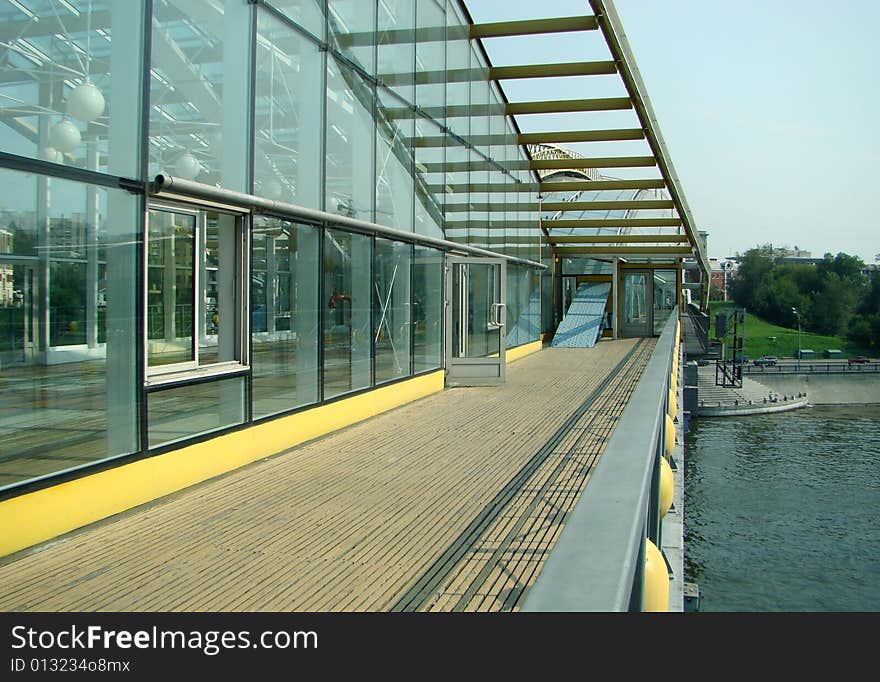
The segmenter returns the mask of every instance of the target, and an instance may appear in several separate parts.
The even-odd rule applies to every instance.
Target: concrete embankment
[[[810,404],[818,405],[865,404],[880,404],[880,373],[862,374],[849,373],[833,374],[787,373],[768,374],[750,375],[750,378],[766,386],[779,394],[790,395],[806,392]]]

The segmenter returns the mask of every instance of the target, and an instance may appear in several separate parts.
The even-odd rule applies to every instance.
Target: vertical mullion
[[[409,319],[408,323],[409,333],[409,371],[408,376],[413,376],[416,374],[415,367],[415,323],[414,308],[416,253],[416,248],[414,243],[409,245],[410,249],[409,286]],[[415,202],[415,195],[413,199]]]
[[[319,232],[318,249],[318,281],[316,285],[319,293],[318,302],[318,328],[317,332],[318,338],[318,378],[319,382],[318,391],[318,403],[323,404],[325,397],[325,363],[324,352],[325,308],[323,303],[326,299],[324,268],[324,260],[326,233],[327,228],[325,223],[317,228]]]
[[[370,304],[370,351],[371,359],[370,363],[371,369],[371,376],[370,387],[376,387],[376,332],[375,328],[376,316],[375,304]],[[375,260],[376,262],[376,235],[370,236],[370,260],[369,267],[370,295],[370,301],[374,301],[377,298],[376,293],[377,288]]]

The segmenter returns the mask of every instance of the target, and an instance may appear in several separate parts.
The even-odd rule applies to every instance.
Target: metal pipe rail
[[[745,364],[742,366],[743,374],[766,375],[793,374],[863,374],[880,373],[880,363],[874,362],[863,364],[848,364],[846,360],[834,362],[826,361],[805,361],[801,360],[799,368],[796,361],[791,361],[787,363],[781,363],[771,366],[758,366]]]
[[[526,596],[522,610],[534,612],[547,611],[640,611],[643,606],[643,578],[645,562],[645,538],[649,537],[659,548],[660,544],[659,487],[660,461],[663,455],[669,383],[673,357],[676,325],[679,317],[677,306],[668,319],[652,356],[580,499],[572,511],[558,540],[534,585]]]
[[[158,174],[150,186],[151,194],[182,199],[199,199],[227,204],[233,207],[257,211],[284,218],[327,224],[351,229],[358,232],[432,247],[450,252],[498,258],[540,269],[547,269],[548,265],[460,243],[396,229],[354,218],[300,206],[179,178],[164,174]]]

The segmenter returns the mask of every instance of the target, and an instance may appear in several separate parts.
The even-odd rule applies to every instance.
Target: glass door
[[[489,385],[504,383],[506,324],[506,262],[500,259],[450,257],[447,262],[451,271],[446,283],[447,299],[447,371],[446,382],[448,386]]]
[[[625,337],[643,337],[651,335],[651,293],[650,271],[622,270],[622,285],[620,293],[621,327],[621,335]]]

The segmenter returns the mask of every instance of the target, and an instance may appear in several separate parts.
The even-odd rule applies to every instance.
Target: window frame
[[[208,202],[180,202],[148,197],[145,209],[143,263],[145,276],[142,284],[143,318],[144,388],[149,389],[250,373],[249,321],[247,313],[250,305],[250,212],[238,207],[212,204]],[[193,350],[193,360],[149,366],[149,326],[148,301],[149,290],[150,216],[154,210],[195,216],[195,230],[193,250],[193,310],[191,326]],[[199,322],[205,314],[207,305],[205,297],[200,295],[202,277],[208,275],[205,264],[206,212],[214,212],[230,216],[234,221],[233,289],[235,298],[235,319],[232,334],[235,345],[235,359],[201,363],[199,357]]]

